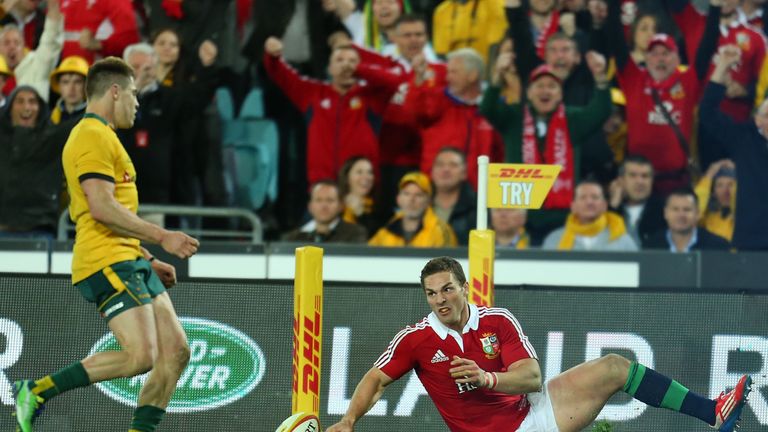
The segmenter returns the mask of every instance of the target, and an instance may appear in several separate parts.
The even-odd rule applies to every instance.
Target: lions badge
[[[482,336],[483,336],[480,340],[482,347],[483,351],[487,359],[495,359],[500,353],[500,346],[497,335],[494,333],[483,333]]]

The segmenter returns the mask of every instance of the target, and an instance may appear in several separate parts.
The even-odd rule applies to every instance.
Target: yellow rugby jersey
[[[122,261],[133,260],[142,255],[139,240],[118,235],[92,218],[85,195],[80,184],[81,181],[90,178],[99,178],[115,183],[115,197],[121,205],[136,213],[138,206],[138,195],[135,181],[136,173],[130,158],[113,130],[104,119],[89,112],[73,129],[64,147],[62,158],[62,162],[70,198],[69,213],[76,226],[76,233],[72,264],[72,282],[76,283],[112,264]]]

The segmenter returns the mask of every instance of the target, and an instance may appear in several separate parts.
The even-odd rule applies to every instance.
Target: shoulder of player
[[[481,320],[485,321],[489,321],[507,323],[512,323],[515,327],[519,327],[519,323],[515,317],[508,309],[504,308],[488,307],[482,306],[478,306],[478,315]]]
[[[406,339],[419,338],[429,334],[425,330],[432,329],[426,316],[420,321],[412,325],[408,325],[399,331],[392,340],[401,339]]]

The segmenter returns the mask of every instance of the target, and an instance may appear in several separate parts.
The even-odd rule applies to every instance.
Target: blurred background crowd
[[[135,69],[140,107],[134,128],[116,131],[135,165],[141,204],[247,208],[263,220],[266,240],[357,243],[379,246],[447,247],[465,245],[476,222],[477,156],[488,155],[493,162],[558,164],[562,170],[542,210],[493,209],[488,217],[499,247],[623,251],[654,249],[682,252],[703,249],[768,250],[768,123],[765,0],[217,0],[1,0],[0,13],[0,238],[53,237],[67,201],[59,157],[69,132],[85,111],[84,82],[90,63],[108,56],[120,56]],[[202,223],[217,229],[237,229],[231,221],[201,221],[149,213],[143,217],[172,228]]]

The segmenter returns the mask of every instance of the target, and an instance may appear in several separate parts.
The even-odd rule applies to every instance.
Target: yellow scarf
[[[524,228],[520,231],[520,236],[518,241],[516,245],[516,249],[518,250],[522,250],[530,248],[529,247],[530,238],[529,236],[526,232]]]
[[[565,230],[558,246],[558,250],[571,250],[574,245],[576,235],[582,236],[591,237],[596,236],[607,227],[609,231],[609,240],[613,241],[626,233],[626,228],[622,217],[614,213],[607,212],[593,222],[585,225],[579,223],[573,214],[569,214],[565,226]]]

